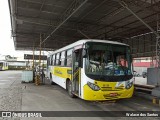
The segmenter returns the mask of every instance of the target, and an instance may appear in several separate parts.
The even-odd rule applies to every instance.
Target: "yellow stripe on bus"
[[[58,76],[63,78],[67,78],[66,79],[68,78],[71,79],[71,68],[63,67],[54,67],[54,69],[52,73],[53,75]]]

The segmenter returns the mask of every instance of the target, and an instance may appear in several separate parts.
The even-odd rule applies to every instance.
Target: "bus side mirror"
[[[82,49],[82,57],[85,58],[87,57],[87,50],[86,49]]]

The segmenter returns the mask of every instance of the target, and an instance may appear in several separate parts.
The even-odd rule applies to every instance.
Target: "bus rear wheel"
[[[72,84],[70,80],[67,82],[67,87],[68,93],[71,98],[75,98],[76,97],[72,92]]]

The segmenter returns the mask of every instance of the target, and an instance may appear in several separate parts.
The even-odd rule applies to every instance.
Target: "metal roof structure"
[[[38,49],[40,45],[46,49],[51,49],[55,50],[81,39],[91,38],[94,39],[110,39],[114,41],[119,41],[130,45],[132,49],[133,57],[146,56],[156,56],[156,32],[154,32],[158,30],[158,22],[160,21],[160,17],[158,17],[160,12],[160,0],[8,0],[11,18],[12,31],[12,35],[14,39],[15,50],[32,50],[34,47]],[[41,45],[40,42],[40,37],[41,39]]]

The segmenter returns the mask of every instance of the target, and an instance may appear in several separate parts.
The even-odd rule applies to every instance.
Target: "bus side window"
[[[65,66],[65,52],[64,50],[61,54],[60,62],[61,60],[61,66]]]
[[[52,58],[52,65],[55,65],[55,55],[53,55]]]
[[[67,66],[67,51],[65,51],[65,55],[64,66]]]
[[[59,61],[60,53],[57,53],[56,58],[56,65],[59,65]]]
[[[52,60],[52,56],[50,56],[49,65],[52,65],[52,61],[50,60]]]
[[[54,66],[55,65],[56,65],[57,54],[55,54]]]
[[[53,65],[53,60],[52,62],[53,58],[53,55],[51,55],[51,65]]]
[[[50,64],[50,57],[48,57],[47,62],[47,68]]]
[[[67,63],[66,63],[68,67],[71,67],[72,65],[72,49],[71,49],[67,51]]]
[[[58,65],[61,65],[61,53],[59,53],[59,58]]]

